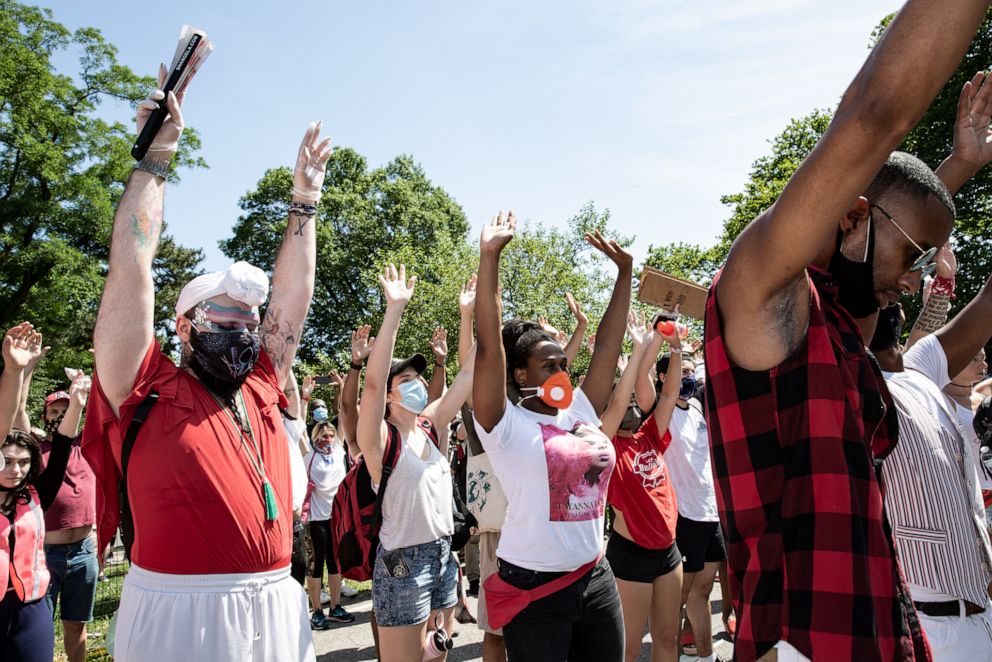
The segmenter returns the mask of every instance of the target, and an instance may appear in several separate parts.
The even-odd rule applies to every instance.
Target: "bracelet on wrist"
[[[311,204],[315,203],[319,200],[321,196],[319,191],[315,193],[311,192],[305,192],[295,188],[292,189],[292,196],[305,200]]]
[[[446,367],[444,362],[440,362],[435,361],[435,367],[437,367],[443,369]]]
[[[673,354],[681,354],[682,352],[682,348],[680,347],[669,347],[669,352]]]
[[[311,217],[316,216],[317,212],[317,209],[315,205],[296,202],[291,202],[289,208],[289,214],[296,214]]]
[[[170,162],[162,159],[157,158],[146,153],[144,157],[134,165],[134,169],[148,172],[163,179],[167,179]]]
[[[363,368],[363,363],[356,363],[352,361],[351,363],[350,361],[350,369],[352,370],[361,371]]]
[[[933,280],[931,287],[931,294],[944,294],[954,298],[955,282],[955,277],[950,277],[936,276]]]
[[[301,400],[305,401],[309,401],[311,398],[311,396],[301,396]]]

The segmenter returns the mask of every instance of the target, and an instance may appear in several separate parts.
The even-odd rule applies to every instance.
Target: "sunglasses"
[[[926,277],[931,275],[935,272],[936,268],[935,256],[938,249],[935,246],[928,249],[923,249],[895,220],[891,215],[875,203],[869,206],[879,210],[920,253],[913,262],[909,269],[911,272],[916,271],[921,271],[921,276]]]

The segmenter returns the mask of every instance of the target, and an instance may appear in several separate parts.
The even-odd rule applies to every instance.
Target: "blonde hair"
[[[329,429],[334,433],[335,439],[338,436],[336,428],[330,421],[325,421],[317,424],[311,429],[311,443],[314,444],[324,431]]]

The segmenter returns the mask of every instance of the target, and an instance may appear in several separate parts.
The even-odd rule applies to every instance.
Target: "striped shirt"
[[[975,468],[968,455],[963,434],[951,403],[939,389],[948,382],[946,357],[939,341],[931,334],[906,352],[904,372],[884,373],[898,413],[900,436],[898,445],[883,463],[886,509],[894,533],[902,567],[915,598],[929,600],[935,592],[984,606],[988,600],[987,589],[992,578],[992,555]]]

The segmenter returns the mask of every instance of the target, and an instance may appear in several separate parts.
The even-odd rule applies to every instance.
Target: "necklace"
[[[262,454],[253,434],[250,421],[242,393],[239,389],[237,395],[241,403],[241,408],[246,418],[242,423],[240,411],[236,418],[229,407],[210,391],[211,395],[222,408],[239,434],[242,448],[250,463],[255,470],[262,484],[263,502],[266,520],[273,521],[278,518],[278,508],[273,488],[267,478]],[[236,409],[236,404],[232,399],[231,405]],[[250,438],[252,450],[247,445]]]

